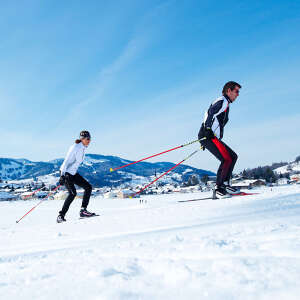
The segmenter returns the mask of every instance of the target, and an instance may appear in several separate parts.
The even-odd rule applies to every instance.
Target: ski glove
[[[59,180],[59,184],[62,185],[66,184],[65,183],[65,176],[63,175],[61,175]]]
[[[69,184],[73,182],[72,178],[74,177],[69,173],[67,171],[64,176],[65,178],[65,184],[68,183]]]
[[[204,132],[203,132],[205,137],[208,139],[212,139],[215,138],[215,134],[214,133],[211,129],[212,128],[206,127],[204,128]]]

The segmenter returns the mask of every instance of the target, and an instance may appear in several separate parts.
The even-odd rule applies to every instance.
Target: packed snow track
[[[0,225],[0,299],[56,299],[83,299],[87,300],[106,299],[173,299],[242,299],[271,299],[299,299],[300,291],[300,185],[256,189],[257,195],[236,197],[229,199],[178,203],[179,200],[193,199],[207,197],[209,193],[178,194],[143,196],[144,204],[138,199],[105,199],[101,197],[91,198],[89,209],[102,216],[89,219],[79,219],[80,201],[75,200],[66,216],[67,222],[63,224],[56,224],[56,218],[63,202],[57,200],[45,201],[18,224],[14,222],[36,204],[36,201],[0,201],[1,214]]]

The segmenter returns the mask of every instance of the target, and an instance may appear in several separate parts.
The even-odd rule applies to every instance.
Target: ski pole
[[[34,191],[28,195],[26,195],[22,198],[24,198],[24,200],[32,196],[44,188],[42,187]]]
[[[32,208],[18,220],[15,222],[18,223],[27,215],[31,212],[44,201],[44,199],[42,200],[36,205]],[[52,191],[50,191],[45,199],[47,199],[51,194],[52,193],[59,189],[61,186],[60,184],[59,186],[58,186]]]
[[[185,147],[192,144],[200,141],[206,139],[206,137],[200,139],[198,139],[182,145],[176,147],[159,153],[157,154],[152,155],[148,157],[130,163],[113,169],[114,168],[110,168],[110,172],[112,172],[125,167],[141,162],[157,156],[164,154],[168,152],[173,151],[177,149]]]
[[[135,193],[131,196],[129,197],[132,198],[139,194],[151,185],[164,176],[171,171],[177,167],[185,161],[187,160],[199,151],[200,150],[196,150],[180,162],[175,165],[168,170],[160,176],[154,180],[150,183],[148,184],[139,191]]]
[[[32,196],[41,190],[42,188],[39,189],[34,191],[30,194],[25,196],[24,195],[24,200]]]

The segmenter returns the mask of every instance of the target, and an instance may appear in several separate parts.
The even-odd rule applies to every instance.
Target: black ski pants
[[[87,208],[92,190],[92,188],[91,184],[84,179],[80,174],[76,173],[75,175],[71,175],[70,173],[66,173],[65,176],[65,186],[67,189],[69,194],[68,195],[65,201],[61,211],[59,213],[64,216],[67,212],[69,208],[70,205],[75,198],[77,194],[76,190],[75,185],[82,187],[84,190],[84,192],[82,204],[82,208]]]
[[[203,146],[209,150],[221,163],[218,170],[216,183],[218,186],[222,185],[226,181],[230,182],[228,181],[231,179],[232,173],[238,157],[236,153],[222,141],[215,137],[216,138],[210,139],[206,139],[202,141],[201,140],[202,147]]]

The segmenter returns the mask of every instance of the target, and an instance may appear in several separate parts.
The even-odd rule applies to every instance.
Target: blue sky
[[[231,80],[239,81],[243,85],[239,99],[231,106],[230,121],[226,128],[224,140],[240,155],[236,170],[274,162],[293,160],[300,152],[300,37],[300,1],[135,1],[12,1],[0,4],[0,93],[2,141],[0,151],[0,157],[28,158],[34,160],[48,160],[64,156],[68,148],[81,130],[85,129],[91,132],[93,140],[88,152],[110,155],[116,155],[133,160],[195,139],[203,118],[204,111],[215,98],[219,96],[225,82]],[[199,154],[188,162],[197,167],[214,170],[219,163],[206,151]],[[194,145],[154,160],[178,161],[199,146]]]

